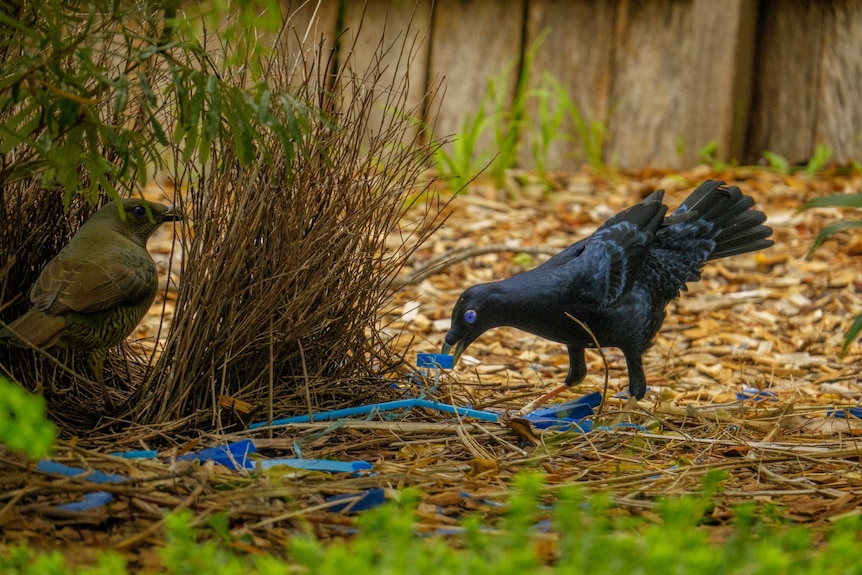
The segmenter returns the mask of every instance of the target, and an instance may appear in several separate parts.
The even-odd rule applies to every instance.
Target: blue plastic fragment
[[[764,389],[750,388],[743,388],[743,390],[737,393],[736,396],[737,400],[745,400],[752,399],[756,401],[761,401],[765,400],[772,401],[777,401],[776,394],[772,391]]]
[[[230,469],[239,469],[237,468],[249,469],[254,467],[254,463],[247,457],[258,450],[251,440],[245,439],[222,446],[205,449],[198,452],[188,453],[178,457],[177,460],[192,460],[207,461],[211,460],[224,466]]]
[[[421,407],[459,415],[463,417],[470,417],[495,422],[499,419],[499,414],[495,413],[454,406],[425,399],[412,398],[412,399],[399,400],[336,410],[320,413],[313,416],[314,421],[325,421],[356,416],[367,415],[374,412]],[[294,423],[307,423],[311,418],[307,415],[274,420],[271,425],[280,425]],[[269,421],[250,424],[249,429],[256,429],[270,425]]]
[[[856,407],[848,407],[844,408],[832,408],[828,409],[826,413],[827,417],[846,418],[848,414],[852,416],[857,418],[862,419],[862,408]]]
[[[584,418],[594,415],[593,408],[601,404],[603,395],[599,392],[594,392],[573,400],[538,409],[524,416],[533,426],[540,429],[571,430],[586,432],[592,431],[592,421],[580,421]]]
[[[281,465],[292,467],[292,468],[326,472],[339,473],[345,472],[349,473],[353,473],[372,469],[372,464],[368,462],[360,460],[354,461],[341,461],[333,460],[284,458],[284,459],[263,460],[259,461],[261,468],[265,470]]]
[[[444,369],[452,369],[453,365],[453,356],[445,354],[423,353],[419,353],[417,356],[417,367],[421,368]]]
[[[124,458],[131,459],[154,459],[158,457],[158,452],[154,450],[133,450],[129,451],[124,451],[112,452],[111,455]]]
[[[64,511],[75,512],[80,512],[92,509],[108,504],[114,499],[111,493],[103,491],[96,491],[85,494],[81,500],[57,506],[56,509]]]
[[[67,466],[53,461],[45,460],[41,460],[37,465],[38,472],[74,477],[80,476],[80,479],[94,483],[121,483],[127,480],[125,477],[94,470],[89,470]]]
[[[343,500],[350,500],[343,503],[334,505],[328,508],[329,511],[337,513],[342,512],[353,513],[363,511],[383,504],[386,500],[384,489],[378,488],[372,488],[358,494],[343,494],[337,495],[327,498],[327,502]],[[361,496],[357,501],[357,496]]]

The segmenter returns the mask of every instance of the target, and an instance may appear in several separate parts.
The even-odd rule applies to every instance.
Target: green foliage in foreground
[[[839,520],[824,534],[825,542],[815,544],[811,531],[803,527],[777,524],[767,515],[755,513],[754,504],[738,507],[732,529],[721,544],[711,541],[709,529],[703,525],[711,505],[710,495],[662,500],[655,512],[660,519],[649,522],[613,509],[608,495],[587,495],[573,487],[562,489],[550,509],[539,504],[543,480],[537,475],[518,476],[507,514],[491,529],[476,516],[467,517],[457,535],[417,534],[415,510],[418,498],[408,491],[399,500],[360,516],[358,536],[325,545],[309,534],[295,537],[287,551],[287,559],[239,554],[225,546],[225,533],[201,532],[190,527],[192,516],[186,512],[171,516],[166,524],[166,544],[160,551],[166,574],[205,573],[209,575],[291,573],[327,574],[364,573],[409,575],[420,574],[522,575],[526,573],[587,573],[620,574],[659,573],[821,574],[862,572],[858,559],[860,516]],[[122,575],[128,572],[122,558],[113,552],[104,553],[95,568],[67,569],[59,552],[40,554],[19,546],[0,558],[0,572],[14,574],[99,574]]]
[[[47,419],[46,405],[43,397],[29,393],[14,382],[0,376],[0,443],[15,451],[21,452],[32,458],[39,458],[49,453],[53,447],[57,433],[55,425]]]

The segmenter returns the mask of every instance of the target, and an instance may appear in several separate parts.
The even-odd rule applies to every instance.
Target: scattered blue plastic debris
[[[538,409],[524,416],[535,427],[541,429],[566,429],[571,428],[585,432],[591,431],[592,427],[592,421],[581,421],[583,418],[593,416],[594,412],[593,408],[601,404],[603,395],[599,392],[593,392],[579,398],[544,408]]]
[[[126,451],[112,452],[111,455],[128,459],[154,459],[158,457],[158,452],[154,450],[133,450],[131,451]]]
[[[329,411],[313,415],[313,421],[327,421],[335,419],[357,416],[367,415],[377,412],[402,409],[408,409],[418,407],[432,409],[465,417],[474,417],[478,419],[495,422],[499,420],[499,414],[491,412],[459,407],[424,399],[413,398],[409,399],[392,401]],[[280,425],[292,423],[307,423],[311,418],[307,415],[293,417],[274,420],[271,425]],[[259,422],[250,425],[249,430],[269,426],[270,422]]]
[[[419,353],[421,354],[417,354],[417,367],[429,369],[452,369],[453,365],[453,356],[445,354]]]
[[[862,408],[858,407],[848,407],[844,408],[832,408],[828,409],[826,413],[827,417],[844,418],[848,417],[848,415],[861,419],[862,419]]]
[[[342,503],[334,505],[328,508],[329,511],[337,513],[342,512],[353,513],[373,508],[383,504],[386,500],[384,490],[380,488],[372,488],[358,494],[343,494],[337,495],[327,498],[328,502],[343,500],[349,500]]]
[[[245,439],[227,445],[210,448],[197,452],[184,454],[176,459],[181,460],[192,460],[207,461],[211,460],[221,464],[230,469],[250,469],[254,467],[254,462],[249,459],[248,455],[257,451],[256,447],[251,440]]]
[[[96,491],[85,494],[81,500],[57,506],[56,509],[64,511],[75,512],[80,512],[90,510],[108,504],[114,499],[111,493],[103,491]]]
[[[74,477],[80,476],[83,480],[94,483],[122,483],[127,479],[119,475],[109,474],[96,470],[89,470],[67,466],[53,461],[43,460],[37,464],[37,470],[43,473],[46,473]]]
[[[286,459],[261,460],[258,462],[262,469],[266,470],[281,465],[288,466],[293,468],[334,473],[343,473],[341,472],[354,473],[372,469],[372,464],[368,462],[360,460],[354,461],[341,461],[333,460],[284,458]]]
[[[737,392],[736,396],[737,400],[750,400],[761,401],[765,400],[772,401],[777,401],[776,394],[772,391],[764,389],[750,388],[743,388],[741,392]]]
[[[67,466],[50,460],[41,460],[37,465],[37,470],[44,473],[73,477],[78,477],[82,480],[97,484],[114,483],[122,483],[126,481],[125,477],[94,470],[89,470]],[[85,494],[81,500],[57,506],[58,510],[74,512],[86,511],[109,503],[113,498],[113,494],[103,491],[96,491]]]

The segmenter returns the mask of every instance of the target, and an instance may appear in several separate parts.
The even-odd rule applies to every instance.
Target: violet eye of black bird
[[[132,210],[132,214],[137,218],[142,218],[146,216],[146,209],[142,206],[135,206]]]
[[[475,310],[469,309],[471,310],[466,310],[464,313],[464,319],[466,322],[471,324],[474,323],[477,318],[477,313]]]

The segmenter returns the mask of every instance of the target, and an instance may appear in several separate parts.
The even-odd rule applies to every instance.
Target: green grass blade
[[[820,232],[806,255],[806,258],[810,258],[814,251],[833,235],[837,233],[862,227],[862,221],[849,221],[845,222],[836,222],[826,227]]]
[[[819,197],[807,202],[800,207],[799,212],[813,208],[824,207],[845,207],[862,208],[862,193],[857,193],[853,194],[841,194]]]
[[[842,347],[841,356],[843,357],[847,352],[850,346],[862,330],[862,314],[858,315],[846,334],[844,343]]]

